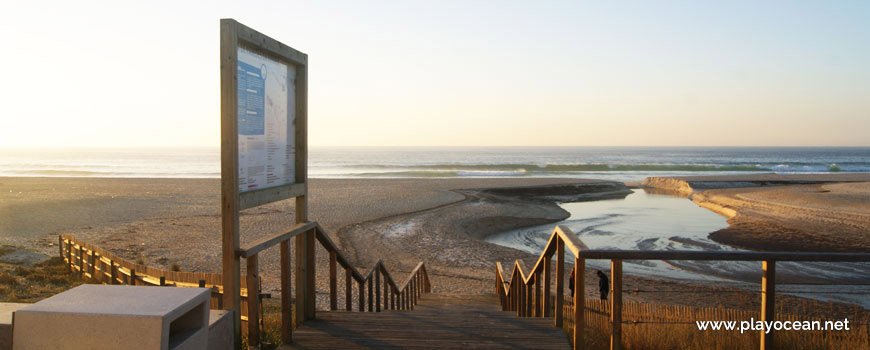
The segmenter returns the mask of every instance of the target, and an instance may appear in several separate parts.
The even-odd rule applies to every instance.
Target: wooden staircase
[[[387,310],[379,313],[361,313],[341,311],[319,311],[316,319],[307,321],[294,332],[294,345],[285,345],[279,349],[475,349],[571,349],[566,335],[561,329],[553,327],[552,320],[541,318],[517,318],[514,312],[502,311],[498,296],[453,296],[433,294],[424,294],[412,311]]]

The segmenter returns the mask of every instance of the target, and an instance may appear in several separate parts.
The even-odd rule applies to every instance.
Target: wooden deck
[[[503,349],[571,349],[566,334],[560,329],[554,327],[552,318],[517,318],[515,312],[502,311],[497,296],[445,296],[434,294],[425,294],[413,311],[386,311],[378,313],[369,313],[334,311],[317,312],[317,319],[308,321],[293,333],[295,344],[280,349]]]

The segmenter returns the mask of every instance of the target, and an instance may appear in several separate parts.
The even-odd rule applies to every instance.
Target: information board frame
[[[232,19],[220,19],[221,114],[221,203],[223,302],[224,309],[234,311],[235,348],[240,348],[241,322],[240,232],[239,215],[241,210],[295,197],[295,223],[307,222],[307,103],[308,59],[307,55],[244,25]],[[238,89],[239,48],[295,68],[294,109],[294,183],[244,192],[240,192],[239,158]],[[297,253],[297,271],[297,286],[306,291],[313,286],[313,273],[308,271],[309,260],[313,259],[313,233],[305,233],[297,237],[297,246],[306,247]],[[289,311],[290,293],[289,270],[285,272],[284,265],[289,269],[290,244],[288,240],[281,244],[282,276],[282,335],[285,343],[290,341]],[[256,268],[256,259],[248,261],[248,268]],[[307,311],[297,307],[298,311]]]

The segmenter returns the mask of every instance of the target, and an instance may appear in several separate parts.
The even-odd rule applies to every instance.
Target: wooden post
[[[551,279],[550,277],[551,273],[551,256],[545,256],[543,270],[543,299],[543,317],[550,317],[551,313],[550,310],[552,306],[551,301],[550,289]]]
[[[84,250],[82,245],[80,244],[78,249],[78,253],[79,271],[81,276],[84,276],[85,272],[85,267]]]
[[[200,279],[198,284],[199,288],[205,288],[206,286],[206,281],[204,279]]]
[[[70,270],[70,272],[73,272],[72,252],[71,241],[67,241],[66,244],[65,248],[66,252],[66,263]]]
[[[352,311],[352,273],[349,266],[345,268],[345,278],[346,282],[345,291],[345,307],[346,311]]]
[[[368,309],[366,309],[370,312],[374,312],[373,304],[376,300],[374,299],[376,299],[373,295],[373,276],[370,275],[367,281],[368,289],[367,287],[368,297]]]
[[[166,286],[166,283],[165,276],[160,276],[159,281],[160,286]]]
[[[361,313],[365,311],[365,282],[363,281],[359,281],[359,302],[358,309]]]
[[[313,246],[314,242],[313,231],[309,231],[296,236],[296,313],[297,325],[313,317],[313,306],[311,302],[314,298],[314,292],[310,289],[314,287],[311,276],[313,276]],[[298,196],[296,205],[297,211],[297,223],[304,222],[304,217],[301,221],[298,212],[300,205],[299,197]],[[312,311],[307,309],[312,306]],[[303,200],[302,206],[305,205]]]
[[[534,281],[534,274],[531,274],[529,283],[526,286],[526,317],[534,317],[533,311],[533,307],[534,289],[535,288]]]
[[[130,272],[130,278],[129,285],[135,285],[136,283],[136,274],[135,269],[131,269]]]
[[[622,318],[622,286],[623,282],[622,267],[622,259],[611,259],[611,282],[612,286],[611,307],[611,337],[610,341],[611,345],[611,350],[622,350],[622,334],[621,330]]]
[[[59,256],[62,258],[64,258],[64,250],[63,245],[64,247],[62,236],[58,236],[58,240]]]
[[[409,297],[410,302],[409,309],[413,310],[416,304],[416,295],[414,291],[415,287],[415,280],[412,278],[408,287]]]
[[[542,317],[543,313],[542,306],[542,301],[541,296],[542,289],[541,287],[543,283],[542,280],[542,274],[539,270],[534,276],[534,282],[535,280],[534,287],[535,290],[534,295],[534,317]]]
[[[391,287],[390,292],[390,309],[392,310],[396,310],[396,294],[395,292]]]
[[[281,277],[281,339],[282,344],[292,344],[292,312],[291,308],[292,302],[292,285],[291,278],[292,272],[291,244],[290,240],[286,240],[280,243],[280,255],[281,265],[280,269]]]
[[[238,122],[236,116],[238,111],[237,98],[223,98],[231,96],[238,96],[237,85],[237,56],[238,38],[234,21],[226,20],[220,20],[220,44],[221,111],[221,218],[223,295],[222,299],[223,309],[233,311],[234,349],[241,349],[241,331],[240,290],[241,286],[240,267],[240,259],[236,252],[240,245],[239,232],[239,180],[238,167],[239,163],[238,154]]]
[[[389,310],[389,293],[387,277],[388,276],[384,275],[383,280],[383,309],[385,310]]]
[[[117,270],[113,260],[110,260],[110,282],[109,284],[113,285],[117,284]]]
[[[337,265],[337,255],[335,251],[329,251],[329,263],[330,283],[329,287],[330,303],[330,310],[337,310]]]
[[[574,349],[577,350],[585,349],[584,339],[585,323],[584,315],[585,307],[585,259],[575,258],[575,263],[574,304],[573,316],[574,326]]]
[[[248,343],[249,348],[259,346],[259,313],[258,282],[257,274],[258,266],[258,258],[256,254],[246,258],[247,272],[246,270],[247,306],[247,313],[248,319],[247,323],[248,337]]]
[[[760,320],[764,322],[773,322],[775,319],[775,261],[762,261],[763,274],[762,279],[762,294]],[[766,350],[774,349],[774,330],[767,333],[763,329],[761,333],[760,350]]]
[[[563,323],[563,313],[564,287],[564,261],[565,257],[564,250],[564,242],[558,237],[556,237],[556,246],[557,244],[556,253],[557,260],[556,269],[556,288],[555,305],[554,309],[555,313],[554,318],[554,323],[555,327],[561,328]]]
[[[377,269],[375,269],[374,274],[374,282],[373,286],[375,297],[374,295],[375,312],[381,312],[381,307],[380,300],[381,302],[380,285],[380,271]]]

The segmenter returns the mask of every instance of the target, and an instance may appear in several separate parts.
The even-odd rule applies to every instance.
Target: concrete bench
[[[25,303],[0,303],[0,350],[12,350],[13,323],[13,312],[30,305]]]
[[[200,288],[184,288],[104,285],[82,285],[17,310],[14,316],[14,350],[47,349],[132,349],[167,350],[206,349],[208,342],[209,308],[210,289]]]

